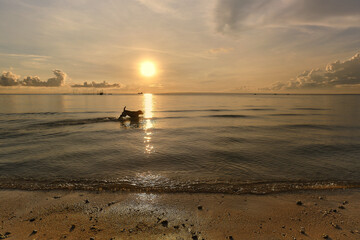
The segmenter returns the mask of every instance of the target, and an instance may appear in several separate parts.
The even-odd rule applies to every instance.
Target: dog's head
[[[122,113],[119,118],[122,118],[127,116],[126,111],[126,106],[125,106]]]

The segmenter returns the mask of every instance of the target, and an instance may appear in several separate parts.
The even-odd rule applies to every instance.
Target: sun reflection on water
[[[154,152],[155,152],[154,147],[151,142],[152,138],[153,131],[153,127],[154,127],[152,122],[153,114],[153,95],[151,94],[144,94],[144,122],[145,120],[144,129],[144,133],[145,133],[144,137],[145,149],[145,153],[150,154]]]

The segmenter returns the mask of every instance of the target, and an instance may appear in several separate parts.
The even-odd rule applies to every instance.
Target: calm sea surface
[[[145,95],[0,95],[0,188],[37,189],[72,189],[183,192],[261,193],[299,189],[349,187],[360,186],[360,95],[242,95],[238,94],[188,95]],[[144,110],[144,117],[138,122],[120,122],[116,120],[126,104],[128,110]]]

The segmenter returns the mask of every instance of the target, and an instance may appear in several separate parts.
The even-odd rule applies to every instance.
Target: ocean
[[[324,189],[360,187],[360,95],[266,95],[232,94],[129,94],[125,95],[0,95],[0,188],[33,190],[70,189],[105,191],[186,192],[227,193],[232,194],[253,193],[258,194],[305,189]],[[143,110],[145,115],[138,121],[117,121],[124,106],[129,110]]]

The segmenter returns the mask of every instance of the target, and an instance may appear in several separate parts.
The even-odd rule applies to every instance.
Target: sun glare
[[[141,64],[140,71],[143,76],[147,77],[151,77],[155,75],[156,74],[156,70],[155,66],[153,62],[144,62],[142,63]]]

